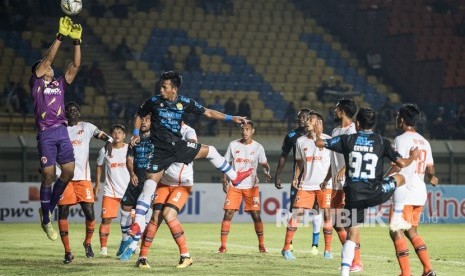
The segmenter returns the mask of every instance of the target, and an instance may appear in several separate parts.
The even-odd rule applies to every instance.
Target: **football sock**
[[[188,253],[187,243],[186,242],[184,232],[182,226],[179,221],[178,219],[174,219],[168,222],[167,223],[167,224],[175,241],[179,248],[180,254],[182,255]]]
[[[65,183],[60,179],[62,178],[58,178],[53,186],[52,195],[51,195],[49,211],[53,213],[54,210],[57,204],[67,185],[67,183]]]
[[[323,229],[325,245],[325,251],[331,251],[332,237],[333,229],[331,221],[328,221],[324,223]]]
[[[312,246],[317,246],[318,248],[319,240],[320,230],[322,222],[322,214],[317,214],[313,216],[312,225],[313,223],[313,233]]]
[[[411,242],[415,250],[415,251],[423,266],[423,270],[424,272],[428,272],[433,269],[432,268],[432,267],[426,245],[419,234],[411,239]]]
[[[296,218],[291,218],[288,223],[287,229],[286,230],[285,243],[283,249],[285,251],[286,251],[290,250],[290,246],[294,235],[297,230],[298,223]]]
[[[131,216],[130,211],[125,211],[121,209],[120,210],[121,217],[120,221],[120,225],[122,234],[122,239],[123,241],[127,241],[129,239],[129,235],[127,233],[130,228],[132,224],[132,220]]]
[[[233,170],[232,167],[229,162],[227,162],[225,158],[219,154],[216,148],[212,146],[209,146],[209,150],[207,155],[206,157],[210,162],[213,166],[224,173],[232,180],[236,179],[237,175],[236,171]]]
[[[107,247],[107,245],[110,229],[110,224],[104,224],[102,223],[99,228],[100,245],[102,249],[102,247]]]
[[[221,230],[221,247],[227,248],[226,247],[226,245],[228,236],[230,229],[231,221],[225,220],[222,221]]]
[[[94,231],[95,226],[96,222],[95,218],[94,220],[91,221],[87,220],[85,221],[86,229],[85,243],[88,244],[92,243],[91,242]]]
[[[258,238],[259,245],[264,245],[264,237],[263,226],[263,222],[261,221],[259,222],[254,222],[255,231]]]
[[[158,225],[153,223],[154,222],[149,222],[144,233],[144,236],[142,241],[141,248],[139,256],[144,257],[146,257],[148,254],[149,249],[152,243],[158,229]]]
[[[50,205],[51,191],[52,190],[50,186],[46,186],[42,185],[40,187],[40,195],[41,207],[43,216],[42,220],[42,224],[46,225],[47,224],[50,222],[50,219],[48,214],[50,209]]]
[[[58,222],[59,229],[60,233],[61,240],[64,246],[65,252],[71,252],[70,243],[69,245],[68,226],[68,220],[66,219],[60,219]]]
[[[356,244],[355,242],[351,240],[347,240],[343,246],[342,253],[341,268],[346,267],[350,267],[354,258],[354,251]]]
[[[136,223],[142,228],[145,224],[145,217],[149,209],[150,209],[154,194],[157,186],[157,182],[151,179],[147,179],[144,183],[144,187],[142,192],[138,198],[137,201],[136,209],[135,214],[135,219],[134,223]]]
[[[406,239],[402,237],[394,241],[395,251],[396,249],[396,255],[401,271],[401,276],[410,276],[411,274],[409,260],[409,252],[408,245]]]

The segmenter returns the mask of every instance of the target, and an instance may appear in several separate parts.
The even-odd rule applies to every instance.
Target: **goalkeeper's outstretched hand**
[[[71,19],[67,16],[63,17],[61,17],[59,21],[59,34],[63,35],[64,36],[68,36],[70,33],[72,29],[73,23]]]
[[[81,43],[82,30],[82,26],[79,24],[73,24],[70,32],[69,35],[73,40],[78,41]]]

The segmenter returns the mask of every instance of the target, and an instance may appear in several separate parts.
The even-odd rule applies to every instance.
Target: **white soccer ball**
[[[61,8],[64,13],[71,16],[73,15],[77,15],[82,9],[82,0],[61,0]]]

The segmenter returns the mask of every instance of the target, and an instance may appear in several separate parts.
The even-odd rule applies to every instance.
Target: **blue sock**
[[[313,235],[312,246],[316,246],[318,247],[319,240],[319,236],[320,234],[318,231],[317,233],[313,233]]]
[[[42,224],[48,224],[50,221],[48,214],[50,208],[51,188],[50,186],[45,186],[41,185],[40,188],[40,199],[41,207],[43,215]]]
[[[64,191],[66,187],[66,184],[59,178],[58,178],[53,186],[53,189],[50,201],[50,204],[49,211],[53,213],[54,210]]]

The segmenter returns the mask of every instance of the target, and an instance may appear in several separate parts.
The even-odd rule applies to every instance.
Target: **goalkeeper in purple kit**
[[[73,178],[75,163],[73,148],[68,135],[64,104],[64,94],[69,84],[71,84],[76,76],[81,62],[81,43],[82,27],[78,24],[74,24],[69,17],[62,17],[59,21],[59,29],[55,40],[42,59],[36,62],[32,67],[32,75],[29,82],[34,103],[34,109],[37,132],[37,146],[39,154],[42,175],[40,191],[41,208],[40,209],[41,225],[50,240],[56,240],[58,236],[52,225],[51,215],[67,184]],[[68,36],[73,40],[74,48],[73,60],[62,77],[54,78],[54,71],[51,65],[63,41]],[[55,178],[55,164],[60,165],[62,171],[52,188],[52,184]]]

